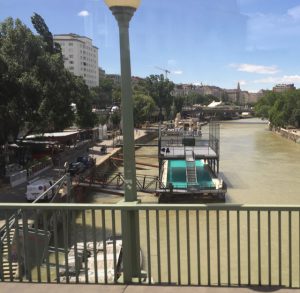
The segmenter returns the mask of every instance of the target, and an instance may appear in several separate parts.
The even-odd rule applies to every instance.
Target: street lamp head
[[[136,9],[139,7],[141,0],[104,0],[107,5],[109,8],[116,7],[128,7]]]

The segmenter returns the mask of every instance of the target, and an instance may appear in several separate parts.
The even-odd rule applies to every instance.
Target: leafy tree
[[[51,54],[57,53],[61,53],[61,48],[59,44],[54,42],[52,33],[49,30],[44,20],[39,14],[35,13],[34,14],[31,18],[32,23],[35,29],[41,37],[43,40],[45,44],[45,51]]]
[[[174,83],[169,80],[170,79],[165,79],[164,75],[160,74],[162,75],[150,75],[150,76],[146,78],[146,82],[145,83],[146,89],[149,94],[153,99],[158,106],[160,110],[160,118],[162,114],[162,110],[163,106],[166,110],[167,114],[168,117],[171,109],[172,100],[172,96],[171,94],[174,88]]]
[[[119,86],[115,87],[114,88],[112,94],[113,105],[115,105],[120,106],[121,104],[121,87]]]
[[[14,21],[12,18],[8,18],[4,22],[0,24],[0,54],[2,61],[2,68],[5,72],[3,78],[4,85],[0,89],[0,94],[3,98],[1,100],[1,108],[6,110],[5,113],[0,113],[0,120],[5,121],[6,130],[2,138],[2,143],[10,137],[14,140],[22,128],[24,128],[27,122],[31,122],[35,124],[39,122],[39,118],[37,112],[42,96],[42,86],[39,81],[37,75],[37,62],[43,55],[43,45],[41,41],[33,35],[31,31],[18,19]],[[3,66],[3,60],[5,60],[5,66]]]
[[[76,124],[81,128],[88,128],[92,127],[98,122],[96,114],[92,113],[92,99],[90,93],[90,92],[87,86],[84,82],[82,78],[75,78],[75,83],[73,83],[73,90],[76,91],[76,99],[75,97],[76,103],[77,112],[76,119]]]
[[[280,93],[275,93],[271,91],[267,92],[257,103],[255,106],[255,111],[257,116],[269,119],[272,124],[277,127],[284,127],[290,125],[297,127],[299,127],[300,123],[300,90],[292,90]]]
[[[143,123],[148,120],[155,108],[155,103],[153,99],[149,96],[142,94],[135,94],[133,98],[134,98],[134,121],[136,126],[137,126]]]
[[[75,116],[70,103],[77,103],[79,111],[76,118],[80,126],[89,127],[93,125],[96,121],[95,117],[92,113],[91,100],[90,93],[82,78],[76,77],[65,69],[62,56],[60,49],[53,44],[53,38],[44,21],[39,15],[35,14],[32,19],[34,25],[40,35],[36,36],[19,20],[14,20],[10,17],[0,24],[0,128],[0,143],[3,144],[11,137],[13,141],[23,131],[23,138],[28,134],[34,132],[59,131],[73,124]]]
[[[189,94],[186,97],[186,102],[187,106],[191,106],[195,104],[207,105],[211,103],[213,101],[219,101],[219,98],[216,97],[212,95],[204,95],[197,93],[194,92]]]
[[[183,96],[178,96],[174,98],[175,110],[176,113],[174,114],[176,114],[182,111],[183,106],[185,101],[185,97]]]
[[[93,105],[100,109],[108,107],[112,105],[113,103],[113,92],[116,87],[111,79],[107,78],[101,78],[99,81],[99,86],[92,89],[91,92]]]

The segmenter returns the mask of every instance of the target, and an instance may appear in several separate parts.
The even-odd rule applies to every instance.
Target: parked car
[[[29,201],[33,201],[36,199],[43,193],[53,185],[53,179],[46,178],[42,179],[40,178],[38,178],[33,181],[29,182],[28,186],[27,184],[26,199]],[[54,196],[56,189],[57,188],[54,188],[50,190],[41,198],[41,200],[50,199]]]
[[[91,167],[95,165],[95,160],[90,156],[81,156],[77,158],[77,162],[80,162],[84,164],[87,168]]]
[[[73,162],[69,164],[68,173],[69,171],[70,175],[73,175],[81,173],[86,169],[86,166],[81,162]]]

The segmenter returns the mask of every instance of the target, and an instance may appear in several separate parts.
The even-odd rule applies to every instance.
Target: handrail
[[[68,174],[65,175],[52,185],[45,191],[36,199],[31,203],[29,205],[35,204],[46,194],[52,189],[56,186],[61,183],[67,178]],[[14,213],[12,214],[8,220],[9,224],[9,227],[7,228],[11,229],[14,226],[16,219],[21,213],[22,212],[21,209],[19,209]],[[6,236],[8,232],[7,229],[6,224],[4,224],[0,229],[0,242],[2,243]],[[59,189],[57,189],[56,193],[54,196],[58,193]],[[4,234],[1,236],[2,232]]]
[[[37,203],[34,205],[34,209],[49,210],[60,210],[58,209],[66,210],[70,209],[75,210],[89,209],[94,210],[100,209],[117,210],[168,210],[167,209],[175,211],[184,209],[193,210],[221,210],[228,211],[226,210],[255,211],[300,211],[300,205],[274,205],[262,204],[258,205],[254,204],[229,204],[225,203],[199,204],[182,204],[178,205],[174,204],[150,204],[135,202],[121,202],[117,204],[94,204],[54,203]],[[28,210],[33,209],[33,205],[30,203],[0,203],[0,209],[5,209],[9,210],[18,209],[24,209]]]
[[[120,263],[117,257],[117,243],[113,239],[109,250],[106,242],[100,242],[111,236],[121,235],[123,249],[132,243],[131,238],[126,238],[128,230],[122,225],[123,212],[134,211],[141,233],[137,233],[138,241],[136,252],[142,251],[146,265],[141,264],[137,269],[137,278],[142,282],[142,271],[147,270],[147,281],[149,285],[156,284],[222,286],[283,286],[291,288],[300,288],[299,268],[299,229],[300,205],[203,204],[144,204],[137,202],[121,202],[117,204],[37,204],[1,203],[0,209],[7,210],[20,208],[24,214],[23,219],[24,246],[28,248],[23,252],[23,248],[17,244],[17,254],[13,254],[17,260],[19,268],[25,268],[16,275],[12,269],[7,271],[8,264],[3,265],[0,258],[0,270],[5,267],[6,275],[1,281],[27,280],[34,283],[63,283],[67,282],[86,283],[117,283],[128,284],[125,278],[118,279],[122,272],[116,270]],[[39,242],[31,242],[37,236],[44,236],[50,223],[53,227],[53,244],[47,243],[42,262],[33,262],[32,255]],[[28,213],[40,209],[40,219],[35,218],[35,223],[39,222],[44,231],[39,233],[37,224],[28,234]],[[124,256],[122,265],[124,276],[132,266],[132,261]],[[48,213],[53,215],[53,222],[49,223],[46,217]],[[48,274],[41,277],[41,269]],[[97,257],[99,250],[103,251],[100,258]],[[141,254],[137,252],[137,260],[140,260]],[[88,253],[81,255],[82,248]],[[107,260],[112,260],[110,267]],[[12,260],[8,261],[12,268]]]
[[[65,180],[69,180],[68,179],[69,174],[66,174],[57,181],[53,184],[46,190],[33,201],[32,204],[35,204],[36,203],[41,199],[50,191],[55,187],[58,185],[59,185],[60,188],[62,186],[58,184],[60,184]],[[55,194],[56,195],[58,193],[59,189],[58,188]]]

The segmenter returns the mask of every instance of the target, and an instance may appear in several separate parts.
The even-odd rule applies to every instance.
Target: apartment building
[[[296,89],[294,85],[295,84],[278,84],[273,87],[273,92],[284,92],[290,90],[294,90]]]
[[[92,40],[89,38],[84,36],[80,36],[76,34],[61,34],[57,35],[54,35],[54,41],[60,44],[62,49],[62,53],[64,58],[64,62],[65,68],[77,76],[82,76],[86,83],[90,87],[94,87],[99,86],[98,48],[92,44]]]

